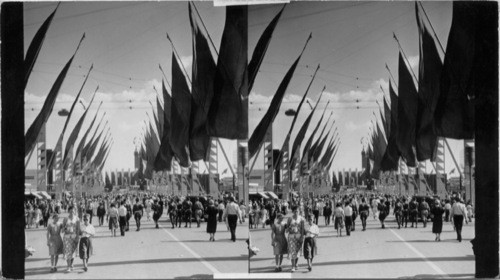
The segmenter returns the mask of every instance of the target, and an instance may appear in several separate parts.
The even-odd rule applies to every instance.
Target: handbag
[[[266,225],[270,225],[271,223],[270,219],[266,219],[265,223]]]

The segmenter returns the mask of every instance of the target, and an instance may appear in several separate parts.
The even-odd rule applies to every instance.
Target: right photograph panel
[[[474,122],[470,110],[472,97],[465,93],[463,81],[473,65],[474,46],[480,46],[474,36],[474,23],[479,13],[466,13],[472,4],[461,2],[363,2],[326,1],[322,2],[294,2],[283,5],[255,5],[248,8],[248,39],[249,131],[248,152],[250,273],[277,273],[279,277],[316,278],[401,278],[474,277],[475,261],[471,244],[475,229],[474,208],[473,163],[465,153],[470,150]]]

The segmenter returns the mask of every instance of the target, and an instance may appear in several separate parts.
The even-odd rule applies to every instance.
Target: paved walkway
[[[434,242],[435,236],[432,232],[432,223],[428,223],[427,227],[423,228],[421,222],[418,228],[406,228],[398,229],[392,214],[386,222],[386,229],[381,229],[379,222],[369,217],[367,231],[361,231],[362,227],[359,217],[356,221],[356,231],[352,232],[350,236],[345,236],[345,229],[342,237],[338,237],[333,225],[325,228],[323,217],[319,217],[320,235],[318,239],[318,255],[314,257],[313,269],[310,273],[307,269],[307,263],[303,257],[299,257],[299,270],[291,274],[291,262],[284,257],[282,273],[274,273],[275,263],[271,245],[271,232],[269,228],[263,229],[252,229],[250,233],[253,242],[261,251],[250,260],[250,273],[267,273],[280,274],[285,278],[422,278],[474,278],[475,268],[475,259],[470,241],[474,235],[474,222],[464,226],[463,233],[463,240],[460,244],[456,239],[456,235],[450,223],[444,223],[443,232],[441,236],[441,242]]]
[[[79,258],[75,259],[75,269],[70,273],[65,272],[66,262],[60,257],[57,273],[50,273],[50,259],[46,242],[46,228],[28,229],[26,233],[27,244],[33,246],[36,250],[35,254],[27,259],[25,263],[25,279],[103,279],[174,278],[211,278],[215,275],[224,275],[228,273],[248,273],[248,253],[246,241],[248,234],[248,223],[238,224],[237,231],[237,242],[232,242],[225,223],[218,224],[215,242],[208,242],[209,236],[206,232],[206,223],[202,223],[199,229],[194,222],[191,228],[179,228],[171,229],[171,225],[165,214],[160,220],[160,229],[155,229],[153,221],[148,221],[143,217],[141,230],[137,233],[134,219],[131,218],[130,230],[123,236],[112,237],[107,225],[102,227],[96,227],[97,219],[92,220],[97,232],[93,240],[94,252],[89,261],[89,270],[84,273],[82,262]]]

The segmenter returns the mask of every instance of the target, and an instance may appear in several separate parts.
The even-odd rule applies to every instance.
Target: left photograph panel
[[[24,73],[25,187],[24,196],[26,256],[24,273],[26,279],[118,279],[215,278],[248,273],[248,221],[245,217],[248,203],[248,73],[247,6],[215,7],[212,2],[97,2],[28,2],[23,4],[24,28]]]

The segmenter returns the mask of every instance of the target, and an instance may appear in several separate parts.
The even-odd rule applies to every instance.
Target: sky
[[[134,149],[144,130],[145,122],[154,117],[152,113],[156,108],[156,94],[153,87],[161,91],[162,74],[157,65],[161,64],[169,83],[171,79],[171,67],[172,47],[165,34],[169,34],[187,72],[191,75],[192,52],[190,27],[187,2],[112,2],[62,2],[52,22],[25,92],[25,131],[29,127],[39,112],[48,93],[58,74],[74,52],[81,37],[85,32],[85,38],[74,60],[61,89],[53,111],[47,123],[47,148],[53,148],[61,132],[66,118],[58,116],[57,112],[63,108],[69,110],[83,82],[85,74],[93,63],[93,68],[81,96],[82,102],[87,106],[94,90],[100,86],[83,127],[87,129],[99,103],[103,102],[98,119],[106,112],[105,122],[107,119],[114,144],[103,170],[134,170]],[[30,2],[24,4],[24,22],[25,52],[39,27],[55,8],[57,2]],[[196,6],[216,47],[219,48],[225,17],[225,8],[213,7],[213,3],[204,3],[196,2]],[[220,140],[232,165],[236,165],[236,141]],[[65,135],[65,142],[75,124],[83,113],[83,106],[79,103],[76,107]],[[219,147],[219,169],[222,173],[228,166]],[[27,168],[35,168],[35,161],[33,156]],[[150,102],[154,103],[155,109],[152,109]],[[205,170],[203,163],[200,172]]]
[[[191,35],[187,2],[62,2],[52,22],[25,92],[25,131],[39,112],[50,88],[64,65],[72,55],[83,33],[85,38],[72,64],[47,125],[47,147],[53,149],[66,119],[55,114],[61,109],[69,109],[92,63],[94,67],[81,96],[82,103],[87,106],[95,89],[99,89],[83,127],[87,128],[99,102],[103,102],[98,119],[105,113],[114,143],[104,170],[134,169],[133,152],[148,120],[153,118],[151,103],[156,104],[156,94],[153,88],[161,89],[162,74],[157,66],[161,64],[170,83],[172,47],[166,37],[166,32],[170,35],[183,64],[190,76],[192,59]],[[321,89],[327,87],[317,111],[322,111],[328,99],[330,103],[327,114],[331,112],[341,139],[340,149],[332,166],[333,170],[361,168],[362,139],[367,139],[372,121],[379,119],[376,100],[382,105],[383,95],[380,85],[388,95],[389,72],[384,68],[386,63],[397,81],[398,45],[392,37],[394,31],[413,68],[417,73],[418,61],[418,33],[415,17],[414,2],[359,2],[318,2],[293,2],[287,5],[275,31],[250,96],[249,119],[249,133],[251,134],[263,115],[283,76],[301,51],[310,32],[312,36],[290,84],[274,126],[274,148],[280,149],[292,119],[284,115],[285,109],[296,108],[318,63],[322,65],[308,95],[311,105],[315,103]],[[248,51],[250,57],[260,35],[282,5],[257,5],[249,7]],[[56,6],[57,2],[26,2],[24,6],[24,34],[26,51],[36,31]],[[213,7],[213,2],[194,2],[215,45],[219,49],[225,16],[225,7]],[[451,2],[423,2],[439,39],[445,48],[451,21]],[[236,141],[221,140],[231,165],[236,165]],[[463,141],[449,141],[459,162],[463,162]],[[66,139],[83,111],[83,106],[77,105],[64,139]],[[311,109],[305,104],[292,135],[292,140]],[[219,172],[223,172],[228,166],[219,148]],[[263,156],[259,153],[255,169],[263,168]],[[445,169],[450,170],[455,167],[447,154]],[[35,168],[35,162],[33,157],[27,168]],[[319,120],[319,114],[315,114],[312,124]],[[312,132],[311,126],[306,137]]]
[[[274,94],[286,72],[300,53],[310,33],[312,37],[301,59],[293,77],[273,126],[273,148],[280,149],[283,143],[293,118],[283,114],[288,108],[296,109],[318,64],[320,69],[307,96],[311,104],[315,104],[322,89],[326,85],[325,92],[310,125],[306,138],[311,134],[328,100],[331,102],[325,114],[325,119],[331,112],[340,136],[341,145],[332,166],[331,170],[361,170],[361,152],[367,140],[372,122],[380,122],[379,111],[377,102],[383,106],[384,92],[387,101],[390,105],[388,86],[390,74],[385,67],[386,63],[397,82],[398,76],[398,45],[393,38],[394,31],[403,49],[414,72],[418,75],[418,61],[419,53],[417,28],[414,2],[345,1],[319,1],[317,2],[292,2],[286,6],[274,33],[250,96],[250,111],[249,130],[253,131],[265,113]],[[445,49],[451,23],[452,9],[452,2],[422,2],[425,9],[441,43]],[[249,7],[249,52],[251,52],[268,22],[278,13],[283,5],[261,5]],[[292,142],[305,119],[312,109],[304,103],[292,134]],[[459,163],[463,163],[463,141],[448,140]],[[445,167],[448,173],[455,167],[449,152],[445,152]],[[254,169],[262,169],[264,164],[263,153],[259,152]],[[431,165],[427,163],[427,171],[432,170]]]

